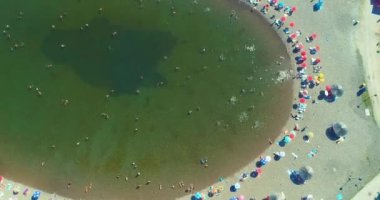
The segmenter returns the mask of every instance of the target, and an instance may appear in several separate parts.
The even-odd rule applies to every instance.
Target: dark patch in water
[[[157,68],[159,61],[166,55],[168,55],[176,44],[176,39],[170,32],[166,32],[154,30],[135,30],[124,27],[113,25],[106,19],[95,19],[89,23],[89,27],[84,26],[83,30],[79,29],[75,30],[52,30],[50,34],[44,39],[42,46],[42,52],[55,63],[61,63],[69,66],[86,82],[96,87],[103,87],[116,90],[118,94],[123,93],[131,94],[136,92],[137,88],[156,86],[157,82],[165,81],[164,77],[158,73]],[[118,36],[111,36],[116,31]],[[64,49],[59,45],[65,44]],[[143,79],[139,78],[143,75]]]

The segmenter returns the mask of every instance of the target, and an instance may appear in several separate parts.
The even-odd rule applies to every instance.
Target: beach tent
[[[312,177],[314,173],[313,169],[309,166],[303,166],[305,167],[301,167],[299,171],[298,172],[298,173],[300,177],[301,178],[305,181],[310,180]]]
[[[347,126],[344,123],[340,122],[336,122],[338,123],[333,123],[332,128],[334,132],[337,135],[335,136],[341,137],[345,136],[346,134],[347,136],[348,130]]]

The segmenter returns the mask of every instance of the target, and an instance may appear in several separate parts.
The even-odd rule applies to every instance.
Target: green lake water
[[[158,1],[80,0],[58,1],[36,0],[1,0],[0,5],[0,25],[2,33],[0,43],[0,172],[7,177],[51,192],[77,199],[169,199],[186,194],[184,190],[192,183],[199,189],[213,183],[220,177],[230,175],[258,155],[267,145],[267,138],[276,136],[286,121],[290,109],[291,93],[291,83],[275,84],[273,80],[277,78],[277,71],[289,69],[289,59],[281,60],[279,56],[287,56],[284,48],[276,34],[264,20],[231,0],[194,1],[164,0]],[[207,158],[209,167],[203,168],[199,162],[201,158]],[[91,192],[85,194],[84,187],[93,184]],[[179,188],[177,183],[183,179],[186,188]],[[247,50],[254,45],[255,51]],[[71,182],[71,189],[65,188]],[[69,103],[63,105],[65,98]],[[150,185],[144,185],[149,179]],[[135,177],[139,171],[141,176]],[[141,188],[135,189],[141,183]]]

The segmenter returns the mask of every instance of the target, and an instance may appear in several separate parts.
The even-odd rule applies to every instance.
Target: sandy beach
[[[322,100],[315,104],[309,104],[303,120],[297,121],[290,119],[283,129],[292,130],[295,123],[307,128],[306,132],[311,131],[315,135],[308,144],[301,139],[304,133],[300,133],[294,141],[285,147],[280,147],[274,143],[261,155],[266,156],[272,156],[274,152],[285,151],[287,156],[278,161],[272,161],[262,168],[263,173],[259,177],[253,178],[248,176],[243,182],[239,181],[243,173],[251,173],[256,167],[257,159],[222,181],[214,183],[213,188],[224,188],[223,192],[209,199],[228,199],[242,195],[247,199],[262,199],[275,192],[284,192],[286,199],[300,199],[309,195],[313,195],[314,199],[350,199],[380,172],[380,159],[377,154],[380,137],[379,130],[373,117],[378,120],[380,112],[378,106],[379,100],[377,96],[379,81],[375,79],[380,75],[378,67],[379,58],[376,52],[376,44],[378,39],[376,22],[380,16],[371,14],[370,1],[347,1],[339,0],[326,2],[322,10],[314,13],[313,6],[317,1],[308,1],[286,0],[286,6],[297,6],[297,11],[285,22],[294,21],[296,25],[294,29],[303,32],[299,40],[308,46],[304,38],[313,33],[318,34],[318,38],[312,42],[313,45],[318,44],[321,49],[318,55],[322,60],[321,64],[323,73],[326,74],[326,82],[313,89],[312,99],[316,98],[321,90],[328,84],[341,84],[345,90],[344,95],[335,102],[329,103]],[[344,142],[338,144],[327,137],[327,129],[336,121],[342,121],[348,125],[349,133]],[[290,180],[289,171],[298,169],[303,166],[311,166],[314,170],[314,174],[311,180],[302,185],[296,185]],[[366,81],[372,104],[371,116],[366,115],[362,97],[357,95],[360,85]],[[286,37],[281,27],[278,32],[283,39],[293,59],[292,46],[286,42]],[[264,16],[268,19],[274,14],[277,20],[285,13],[271,10]],[[240,188],[235,192],[230,192],[230,187],[236,183],[240,183]],[[257,6],[257,10],[261,9],[268,1],[263,1]],[[299,91],[299,80],[295,80],[298,88],[295,88],[295,97]],[[199,191],[207,195],[209,188]],[[274,141],[278,142],[285,135],[281,135]],[[180,199],[190,199],[191,194]],[[360,22],[355,25],[353,19]],[[252,17],[258,17],[255,12]],[[314,156],[308,156],[312,151]],[[294,98],[296,103],[299,98]]]
[[[8,179],[2,178],[3,179],[1,183],[0,184],[0,199],[5,200],[28,200],[32,199],[34,192],[40,192],[40,195],[38,199],[43,200],[69,200],[69,198],[65,198],[53,193],[53,194],[42,191],[38,189],[21,184]]]
[[[296,123],[306,131],[299,131],[296,138],[289,144],[283,147],[276,144],[286,135],[282,134],[277,138],[272,138],[273,142],[261,155],[273,157],[273,152],[285,151],[287,156],[277,161],[273,160],[266,165],[262,167],[263,173],[259,176],[254,178],[249,176],[243,181],[239,181],[243,173],[251,173],[256,167],[257,158],[231,175],[225,174],[219,175],[226,178],[220,181],[215,180],[214,188],[223,188],[223,192],[209,199],[229,199],[234,196],[244,195],[246,199],[262,199],[275,192],[282,192],[286,195],[286,199],[300,199],[310,194],[316,199],[332,200],[337,199],[337,195],[341,195],[346,199],[356,199],[373,198],[379,178],[380,168],[380,158],[378,154],[380,138],[379,122],[380,118],[380,88],[380,73],[379,54],[375,52],[380,49],[376,44],[380,42],[378,20],[380,15],[372,15],[370,1],[342,0],[326,1],[322,10],[314,13],[313,6],[317,1],[284,0],[286,6],[296,6],[297,10],[289,17],[282,28],[276,29],[283,40],[293,61],[292,70],[296,71],[296,64],[294,59],[298,54],[292,52],[294,46],[286,41],[288,37],[282,30],[292,21],[296,24],[290,31],[300,30],[302,34],[298,40],[304,44],[306,48],[317,45],[321,47],[317,54],[309,57],[321,57],[322,71],[326,77],[326,81],[310,91],[311,98],[303,118],[297,121],[290,118],[282,131],[293,130]],[[30,199],[36,189],[5,179],[0,188],[0,199]],[[328,129],[334,122],[343,122],[348,125],[349,132],[345,140],[338,144],[327,136]],[[290,180],[289,171],[296,170],[303,166],[311,166],[314,171],[313,178],[304,184],[297,185]],[[334,102],[328,102],[317,98],[326,85],[339,84],[343,86],[344,94]],[[370,116],[366,115],[366,108],[362,97],[357,95],[360,85],[365,82],[369,92],[367,101],[371,101]],[[271,7],[264,17],[268,19],[268,25],[273,21],[270,16],[275,15],[274,19],[279,19],[284,15],[284,11],[275,11]],[[300,80],[294,79],[295,83],[294,94],[294,104],[299,102]],[[41,200],[68,199],[52,194],[41,192]],[[209,188],[199,188],[195,185],[195,192],[179,199],[188,200],[196,192],[208,193]],[[259,17],[260,9],[268,2],[263,0],[252,13],[252,17]],[[314,137],[307,143],[302,139],[307,132],[314,132]],[[304,39],[313,33],[317,33],[318,37],[308,44]],[[242,186],[237,191],[231,192],[229,187],[238,182]],[[17,185],[20,191],[17,195],[13,195],[13,189]],[[29,188],[28,195],[22,195],[25,188]],[[357,25],[353,25],[353,20],[361,21]],[[311,75],[312,69],[311,64],[307,70]],[[226,162],[230,161],[227,156]],[[315,99],[315,103],[310,102]]]

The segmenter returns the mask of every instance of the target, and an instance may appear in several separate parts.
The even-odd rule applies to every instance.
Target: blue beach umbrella
[[[37,191],[35,191],[32,196],[31,199],[34,200],[38,200],[40,196],[41,192]]]
[[[279,2],[278,7],[278,8],[282,9],[285,5],[285,3],[283,2]]]
[[[314,11],[318,11],[322,9],[324,2],[324,0],[319,0],[316,4],[315,3],[313,7]]]
[[[343,200],[343,196],[340,192],[336,197],[337,200]]]
[[[283,138],[284,143],[287,144],[291,142],[291,138],[287,135]]]

